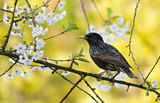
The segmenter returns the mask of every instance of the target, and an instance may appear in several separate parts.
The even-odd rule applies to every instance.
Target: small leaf
[[[8,49],[11,51],[14,49],[11,47]]]
[[[113,10],[111,8],[107,8],[107,12],[109,17],[112,16]]]
[[[69,23],[69,29],[72,30],[78,30],[79,29],[76,24]]]
[[[84,49],[82,47],[79,53],[79,54],[83,55],[83,53]]]
[[[90,63],[89,62],[87,59],[83,58],[78,58],[77,60],[84,62]]]
[[[78,66],[79,66],[79,63],[75,61],[73,63]]]
[[[23,44],[26,45],[26,41],[23,41]]]
[[[112,19],[114,20],[120,17],[121,16],[113,16]]]

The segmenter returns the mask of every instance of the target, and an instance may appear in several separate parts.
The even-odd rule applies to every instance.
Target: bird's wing
[[[103,52],[97,52],[93,54],[90,55],[94,57],[105,62],[120,66],[128,68],[131,67],[127,62],[125,59],[118,50],[114,47],[108,44],[105,44],[110,47],[106,50],[106,51],[102,53]]]

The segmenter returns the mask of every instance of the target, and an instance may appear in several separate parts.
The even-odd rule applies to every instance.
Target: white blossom
[[[17,76],[21,74],[23,72],[19,69],[15,69],[13,73],[12,74],[12,75],[16,75]]]
[[[45,43],[43,39],[38,39],[37,37],[36,42],[36,49],[40,50],[40,49],[44,47]]]
[[[44,31],[43,28],[43,27],[38,25],[37,23],[35,28],[34,26],[32,30],[32,35],[34,38],[40,35],[40,34],[45,35],[47,33],[48,29],[47,27]]]
[[[124,21],[124,18],[120,17],[118,18],[118,22],[116,22],[120,25],[123,25]]]
[[[158,83],[156,79],[154,78],[153,77],[153,82],[152,87],[157,87]]]
[[[19,44],[15,46],[16,52],[17,53],[24,53],[25,49],[26,49],[26,45],[22,45],[20,42]]]
[[[15,63],[15,61],[11,58],[9,58],[9,61],[13,63]]]
[[[38,14],[35,18],[35,20],[39,23],[44,23],[44,19],[45,17],[44,13],[38,13]]]
[[[28,58],[28,55],[26,54],[22,54],[24,55],[20,55],[19,58],[19,62],[24,64],[25,65],[31,65],[33,61],[33,59]]]
[[[39,59],[43,56],[43,52],[44,52],[42,49],[41,51],[37,51],[33,53],[32,59],[34,60],[38,60]]]
[[[13,28],[16,30],[20,30],[21,28],[19,24],[20,23],[13,23]]]
[[[5,74],[4,77],[6,77],[8,79],[14,79],[14,77],[10,74]]]
[[[5,10],[9,9],[7,7],[7,3],[5,1],[3,8]]]
[[[111,86],[107,84],[101,84],[101,82],[97,82],[99,83],[94,84],[95,87],[100,90],[103,91],[107,92],[108,91],[111,89]]]
[[[58,4],[59,10],[60,11],[64,8],[65,2],[63,1]]]
[[[21,77],[25,77],[30,73],[27,71],[23,72],[25,73],[21,73]]]
[[[10,25],[10,21],[5,11],[3,18],[3,22]]]

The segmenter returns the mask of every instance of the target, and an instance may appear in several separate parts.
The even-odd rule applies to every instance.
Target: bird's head
[[[89,33],[81,37],[83,39],[87,40],[90,45],[95,44],[102,42],[103,42],[103,38],[97,33],[92,33],[94,32],[90,33]]]

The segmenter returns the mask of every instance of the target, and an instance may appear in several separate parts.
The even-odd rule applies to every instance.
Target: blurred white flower
[[[44,48],[45,43],[43,39],[40,39],[36,38],[36,49],[41,50],[39,49]]]
[[[96,32],[94,25],[91,24],[89,27],[89,30],[86,31],[87,35],[89,32],[90,29],[90,32]]]
[[[10,25],[10,21],[5,11],[3,18],[3,22]]]
[[[20,42],[19,44],[15,46],[16,53],[24,53],[25,49],[26,49],[26,45],[22,45]]]
[[[20,30],[21,28],[19,24],[20,23],[13,23],[13,28],[16,30]]]
[[[38,13],[38,14],[35,18],[35,20],[39,23],[44,23],[44,18],[47,17],[43,14],[45,13]]]
[[[42,50],[40,51],[33,52],[32,60],[33,58],[33,60],[37,60],[41,58],[43,56],[43,52],[45,51]]]
[[[65,4],[65,2],[63,1],[58,4],[59,10],[60,11],[64,8]]]
[[[111,86],[107,84],[101,84],[101,82],[97,82],[99,83],[95,83],[94,86],[98,89],[102,91],[105,91],[106,92],[110,90],[111,88]]]
[[[30,69],[28,69],[28,73],[29,72],[35,71],[37,67],[35,66]]]
[[[15,61],[11,58],[9,58],[9,61],[13,63],[15,63]]]
[[[61,74],[62,76],[66,76],[70,74],[70,72],[62,72]]]
[[[25,65],[31,65],[33,61],[33,59],[29,59],[27,54],[24,54],[19,56],[19,61],[17,62],[23,63]]]
[[[153,77],[153,82],[152,87],[157,87],[158,83],[156,79],[154,78]]]
[[[21,74],[23,72],[19,69],[15,69],[13,73],[12,74],[12,75],[16,75],[17,76]]]
[[[32,30],[32,35],[34,38],[40,35],[40,34],[45,35],[47,33],[48,29],[47,27],[44,31],[43,28],[43,27],[38,25],[37,23],[35,28],[34,26]],[[31,27],[31,26],[30,25],[30,27]]]
[[[7,7],[7,3],[5,1],[3,8],[5,10],[9,9]]]
[[[99,31],[99,33],[103,38],[104,42],[110,43],[112,40],[112,38],[110,36],[108,31],[104,29],[103,29]]]
[[[5,74],[4,77],[6,77],[8,79],[14,79],[14,77],[10,74]]]
[[[121,17],[120,18],[119,16],[118,21],[117,23],[120,25],[123,25],[124,21],[125,20]]]
[[[21,73],[21,77],[25,77],[30,73],[27,71],[23,72],[25,73]]]

